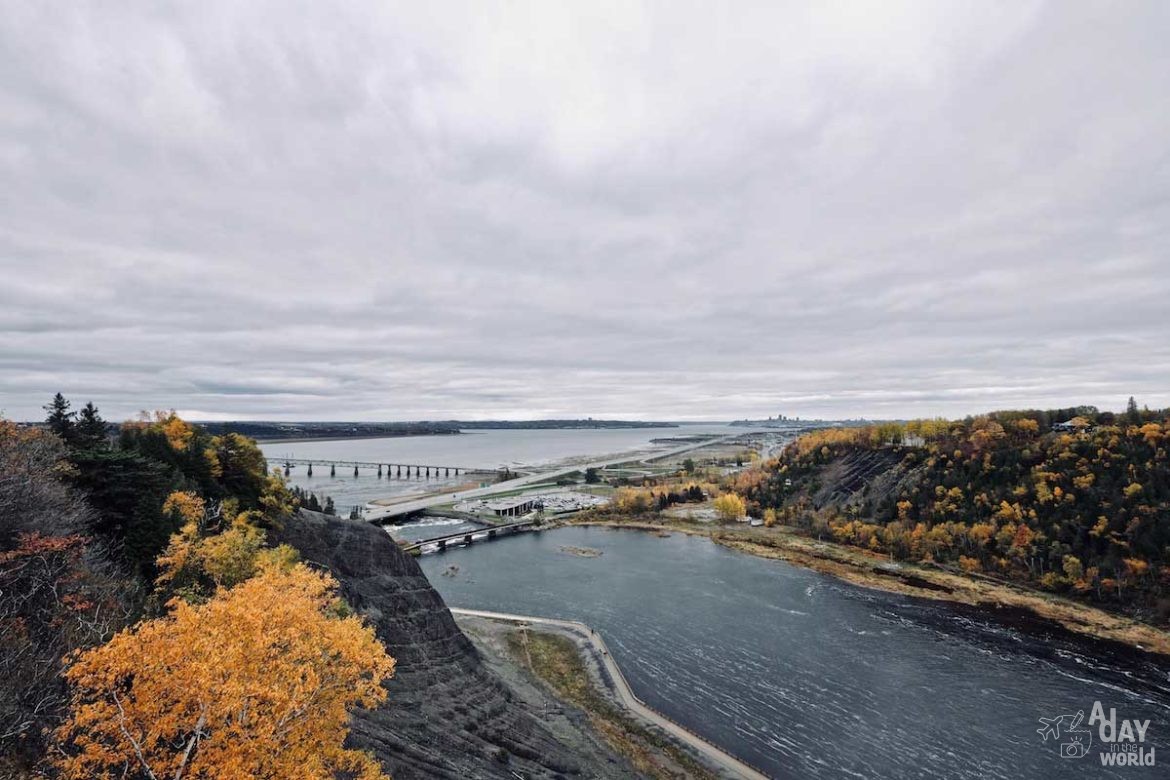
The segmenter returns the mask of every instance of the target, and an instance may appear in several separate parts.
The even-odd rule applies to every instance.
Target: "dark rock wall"
[[[512,693],[484,664],[412,557],[402,552],[380,528],[364,523],[303,511],[270,536],[299,550],[306,561],[328,568],[342,585],[346,600],[369,620],[398,664],[386,704],[374,711],[358,713],[351,728],[351,745],[372,751],[396,780],[423,778],[544,778],[593,776],[588,766],[553,738],[527,710],[512,701]]]

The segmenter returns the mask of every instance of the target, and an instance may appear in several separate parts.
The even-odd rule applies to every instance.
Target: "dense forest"
[[[383,778],[381,769],[370,755],[344,748],[350,708],[381,703],[394,663],[369,628],[339,599],[336,581],[300,562],[294,549],[267,544],[267,531],[282,524],[297,508],[298,498],[268,466],[254,441],[232,431],[217,436],[164,411],[110,429],[91,403],[75,414],[60,393],[49,403],[44,426],[23,426],[0,419],[0,755],[0,777],[129,778],[260,777]]]
[[[747,499],[749,512],[799,526],[820,537],[866,548],[902,561],[927,561],[1026,583],[1165,623],[1170,611],[1170,413],[1139,410],[1132,400],[1126,413],[1116,415],[1089,407],[1048,411],[999,412],[962,420],[927,420],[815,431],[799,438],[777,458],[738,477],[736,488]]]

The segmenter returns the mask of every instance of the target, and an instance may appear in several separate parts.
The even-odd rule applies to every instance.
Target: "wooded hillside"
[[[1126,414],[1099,413],[1090,407],[1053,411],[1000,412],[963,420],[929,420],[817,431],[801,437],[774,460],[740,478],[738,485],[754,515],[774,508],[780,519],[823,537],[888,554],[896,560],[931,561],[1012,579],[1165,622],[1170,612],[1170,414],[1138,410],[1133,403]]]

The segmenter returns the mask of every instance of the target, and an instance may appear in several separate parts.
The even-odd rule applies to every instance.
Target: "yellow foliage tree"
[[[165,513],[174,513],[185,523],[198,523],[202,521],[206,509],[204,499],[192,492],[175,491],[171,493],[164,502],[162,510]]]
[[[251,522],[259,512],[239,512],[227,529],[219,533],[207,534],[203,500],[193,494],[177,492],[170,494],[163,510],[177,512],[185,521],[179,532],[172,535],[167,547],[156,561],[159,573],[156,579],[157,595],[163,603],[175,596],[194,602],[204,601],[217,588],[230,588],[253,576],[263,561],[286,561],[286,569],[299,559],[296,551],[284,545],[272,550],[265,550],[266,533]],[[234,511],[227,501],[223,503],[229,510]]]
[[[393,675],[394,663],[370,629],[355,617],[338,617],[336,581],[299,564],[290,568],[265,564],[258,575],[196,607],[179,601],[169,617],[144,622],[115,636],[109,643],[76,656],[65,673],[73,691],[70,717],[57,733],[66,753],[55,762],[68,780],[134,777],[176,780],[242,780],[249,778],[332,780],[339,771],[361,780],[380,780],[385,776],[371,754],[344,748],[350,707],[374,707],[387,697],[382,683]]]
[[[612,501],[614,506],[618,511],[636,514],[647,512],[653,508],[653,497],[648,491],[629,488],[623,488],[617,491]]]
[[[123,427],[154,430],[160,432],[165,436],[169,446],[173,449],[180,452],[185,451],[195,436],[195,428],[178,416],[174,410],[163,411],[158,409],[152,413],[144,411],[140,412],[136,421],[127,421]]]
[[[744,516],[746,512],[746,504],[737,494],[729,493],[715,499],[713,503],[713,507],[721,519],[727,521],[736,520]]]
[[[262,530],[252,525],[242,515],[234,520],[230,529],[218,534],[204,538],[199,546],[199,555],[203,570],[208,574],[218,587],[231,587],[253,576],[256,570],[258,555],[265,541],[265,535]]]

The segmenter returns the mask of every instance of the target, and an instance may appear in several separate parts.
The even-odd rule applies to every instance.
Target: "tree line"
[[[255,442],[233,431],[215,436],[169,412],[150,413],[116,427],[107,425],[91,403],[76,413],[59,393],[48,405],[45,426],[31,428],[0,419],[0,657],[0,775],[75,778],[305,777],[326,780],[340,775],[368,780],[385,777],[371,755],[344,747],[350,709],[382,703],[394,663],[372,631],[341,599],[336,580],[301,563],[295,549],[270,544],[267,535],[295,512],[300,500],[268,466]]]
[[[819,535],[908,561],[928,561],[1001,576],[1165,623],[1170,616],[1170,412],[1139,409],[1132,398],[1125,413],[1116,414],[1085,407],[1047,411],[1009,411],[958,420],[928,420],[816,431],[801,437],[776,459],[740,479],[737,488],[757,516],[770,509],[782,520]],[[861,488],[863,501],[827,502],[820,488],[834,477],[830,467],[857,453],[881,454],[898,480],[892,492],[869,495],[870,482]]]

